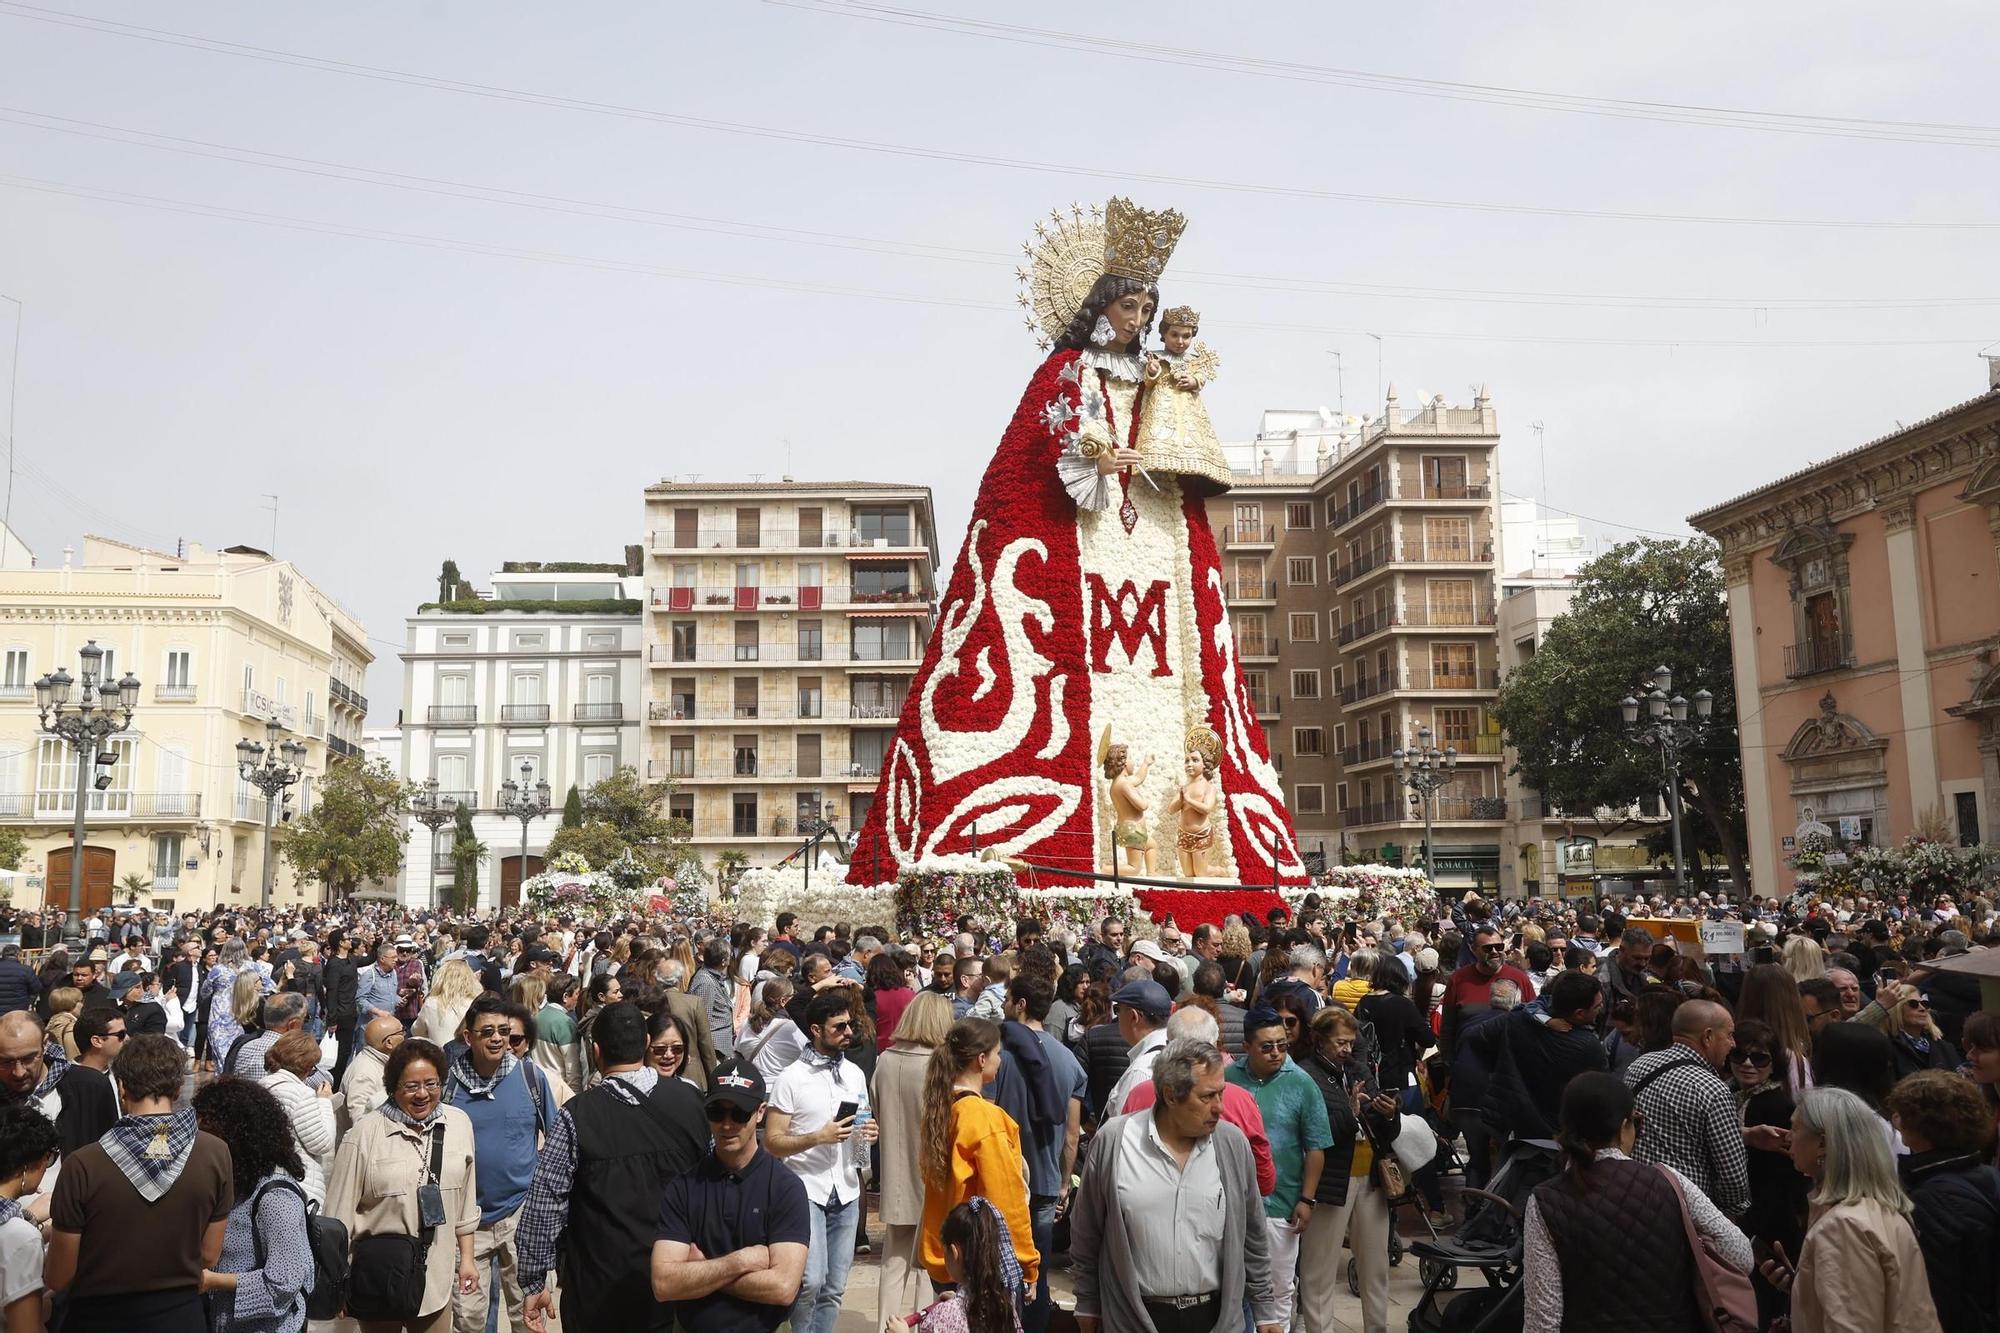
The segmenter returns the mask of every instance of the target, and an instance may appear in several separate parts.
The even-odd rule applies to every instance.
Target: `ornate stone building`
[[[1721,542],[1728,587],[1754,890],[1787,890],[1786,841],[1801,822],[1814,817],[1854,842],[1888,846],[1937,816],[1963,845],[2000,838],[2000,366],[1995,362],[1986,394],[1701,513],[1689,521]]]

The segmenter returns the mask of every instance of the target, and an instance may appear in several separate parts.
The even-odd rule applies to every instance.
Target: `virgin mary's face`
[[[1116,299],[1104,310],[1104,316],[1110,323],[1114,331],[1113,346],[1121,350],[1130,348],[1153,313],[1155,301],[1147,292],[1137,292]]]

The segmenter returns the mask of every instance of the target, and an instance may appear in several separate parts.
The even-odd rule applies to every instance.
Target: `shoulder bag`
[[[347,1315],[361,1321],[411,1321],[421,1316],[426,1282],[427,1256],[437,1225],[426,1225],[419,1219],[420,1236],[397,1233],[364,1235],[354,1240],[349,1275]],[[435,1189],[441,1182],[445,1128],[442,1122],[433,1129],[427,1186]]]
[[[1674,1192],[1690,1248],[1695,1278],[1695,1300],[1705,1328],[1711,1333],[1755,1333],[1760,1327],[1756,1298],[1748,1276],[1729,1265],[1718,1253],[1710,1239],[1699,1232],[1693,1220],[1679,1179],[1675,1173],[1662,1167],[1658,1168]]]

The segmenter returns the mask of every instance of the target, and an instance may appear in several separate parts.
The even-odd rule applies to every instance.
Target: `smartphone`
[[[851,1120],[857,1113],[859,1108],[857,1103],[853,1101],[844,1101],[837,1107],[834,1118],[836,1122]]]

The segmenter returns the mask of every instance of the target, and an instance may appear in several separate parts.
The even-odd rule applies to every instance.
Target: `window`
[[[758,799],[756,792],[737,792],[732,795],[732,835],[740,837],[755,837],[757,832]]]
[[[543,756],[538,753],[515,751],[508,754],[506,768],[501,777],[501,781],[512,781],[525,784],[530,790],[544,778]]]
[[[153,890],[158,891],[170,891],[177,888],[182,859],[183,835],[176,832],[154,835],[154,847]]]
[[[797,679],[797,714],[802,719],[817,719],[823,715],[823,693],[822,678],[817,676],[802,676]]]
[[[1330,497],[1324,501],[1324,517],[1325,525],[1330,528],[1336,524],[1337,518],[1338,506],[1335,500]]]
[[[19,691],[31,688],[33,682],[30,674],[28,649],[8,649],[5,654],[4,677],[4,687],[11,691]]]
[[[470,768],[470,756],[462,753],[439,753],[435,759],[435,773],[441,793],[450,793],[462,796],[471,791]]]
[[[539,672],[520,672],[512,675],[509,681],[509,702],[514,705],[531,706],[542,704],[544,676]]]
[[[695,771],[694,756],[694,738],[690,735],[678,735],[670,737],[669,746],[669,775],[675,777],[692,777]]]
[[[1433,711],[1435,742],[1440,747],[1450,746],[1464,753],[1470,750],[1476,734],[1478,710],[1471,708],[1437,708]]]
[[[910,518],[906,509],[882,509],[856,508],[853,513],[853,525],[856,544],[905,547],[912,544]]]
[[[46,737],[40,743],[37,755],[37,813],[74,815],[78,773],[76,753],[61,741]],[[99,742],[99,753],[110,753],[116,756],[115,762],[104,769],[93,768],[93,774],[107,772],[111,775],[111,784],[105,791],[89,790],[85,807],[86,812],[131,813],[138,740],[129,736],[108,738]]]
[[[604,751],[585,752],[582,757],[581,775],[583,786],[587,789],[612,777],[616,767],[616,756],[614,752]]]
[[[850,740],[851,749],[850,776],[872,777],[878,775],[895,733],[887,730],[856,730]]]
[[[1295,788],[1294,813],[1301,815],[1322,815],[1325,811],[1325,793],[1323,784],[1298,784]]]
[[[732,716],[737,719],[747,720],[759,718],[759,680],[755,677],[734,677],[732,681]]]
[[[689,549],[699,546],[699,510],[692,508],[681,508],[673,511],[673,534],[672,547],[679,549]]]
[[[184,690],[192,687],[191,650],[174,650],[167,653],[164,684],[171,689]],[[9,683],[12,683],[10,674]]]
[[[1422,458],[1423,480],[1426,498],[1461,499],[1469,497],[1470,493],[1467,483],[1467,459],[1463,456],[1426,456]]]
[[[1426,582],[1426,596],[1428,623],[1435,626],[1455,626],[1475,624],[1474,603],[1474,583],[1468,579],[1431,579]]]
[[[734,660],[741,662],[760,660],[760,639],[758,621],[735,621],[733,625]]]
[[[1313,525],[1313,509],[1311,501],[1293,501],[1286,504],[1286,526],[1288,530],[1311,529]]]
[[[817,778],[821,776],[822,753],[821,736],[816,733],[799,733],[796,738],[796,776],[802,778]]]
[[[193,816],[198,810],[198,795],[190,790],[188,779],[188,756],[184,746],[161,746],[155,758],[155,785],[158,793],[155,797],[159,814]]]
[[[671,660],[677,662],[694,662],[697,658],[697,638],[695,621],[673,622],[670,627],[671,641]]]
[[[1287,581],[1290,586],[1309,586],[1315,584],[1315,560],[1309,556],[1288,557],[1286,563]]]
[[[754,507],[743,507],[735,510],[735,545],[748,548],[755,548],[761,546],[761,511]]]
[[[472,640],[470,633],[444,633],[439,636],[439,645],[443,648],[470,648]],[[248,686],[248,670],[246,666],[246,689]]]
[[[798,660],[804,662],[815,662],[824,660],[823,622],[816,620],[802,620],[797,623],[797,650]]]
[[[1469,518],[1427,516],[1423,521],[1424,545],[1424,558],[1429,561],[1466,561],[1472,558],[1471,524]]]
[[[247,664],[243,667],[242,676],[242,687],[246,694],[253,692],[255,688],[254,679],[254,666]]]
[[[462,707],[469,703],[469,676],[462,672],[441,673],[438,679],[437,692],[438,702],[442,706]]]
[[[1316,642],[1318,638],[1318,619],[1316,613],[1289,613],[1288,620],[1289,636],[1293,642],[1304,643]]]
[[[512,650],[517,652],[524,651],[541,652],[547,648],[547,636],[545,631],[526,631],[516,630],[512,637]]]
[[[1431,653],[1432,675],[1431,688],[1473,689],[1479,686],[1474,644],[1432,644]]]
[[[585,634],[584,641],[586,649],[592,651],[615,651],[619,645],[619,633],[615,631],[590,631]]]
[[[617,701],[616,674],[609,671],[594,671],[586,674],[584,680],[584,702],[593,705],[607,705]]]
[[[1293,754],[1299,756],[1323,756],[1325,752],[1325,739],[1323,727],[1293,727]]]
[[[888,661],[905,659],[913,655],[910,623],[905,619],[875,621],[856,621],[853,625],[853,659],[857,661]]]
[[[694,797],[692,793],[673,793],[668,797],[667,817],[671,820],[683,821],[691,830],[694,822]]]
[[[1334,728],[1333,747],[1335,751],[1344,751],[1347,747],[1347,728],[1345,723],[1337,723]],[[1361,724],[1365,732],[1366,724],[1365,719]]]
[[[1349,788],[1346,782],[1336,784],[1335,793],[1336,811],[1345,812],[1349,807]]]
[[[1345,688],[1345,666],[1337,664],[1331,668],[1329,677],[1330,689],[1333,694],[1337,695]]]
[[[679,677],[670,679],[669,710],[674,719],[685,719],[695,717],[696,703],[696,690],[694,678]]]
[[[1962,791],[1953,794],[1955,822],[1959,847],[1975,847],[1981,843],[1977,793],[1972,791]]]
[[[856,597],[883,597],[908,594],[911,590],[910,570],[908,564],[880,564],[862,563],[855,566],[852,575],[852,588]]]
[[[757,776],[759,769],[758,738],[755,734],[738,734],[733,739],[733,773],[737,776]]]
[[[1261,502],[1239,502],[1234,505],[1234,517],[1235,535],[1238,540],[1251,541],[1263,540],[1264,529]]]
[[[822,804],[822,793],[817,790],[805,790],[797,793],[795,797],[795,829],[802,834],[818,830],[824,813],[837,813],[837,810],[825,810]]]
[[[1320,698],[1320,675],[1317,669],[1312,670],[1293,670],[1290,674],[1290,692],[1293,698],[1305,700]]]
[[[801,507],[798,511],[798,533],[799,545],[804,548],[817,548],[825,545],[824,532],[824,509],[816,507]],[[808,583],[802,576],[799,582],[808,586],[817,586]]]
[[[824,583],[823,565],[817,561],[801,561],[797,567],[797,585],[802,589],[820,589]]]
[[[852,681],[850,685],[851,699],[850,716],[859,719],[896,719],[900,717],[903,703],[903,695],[896,682],[892,680],[862,678]]]

